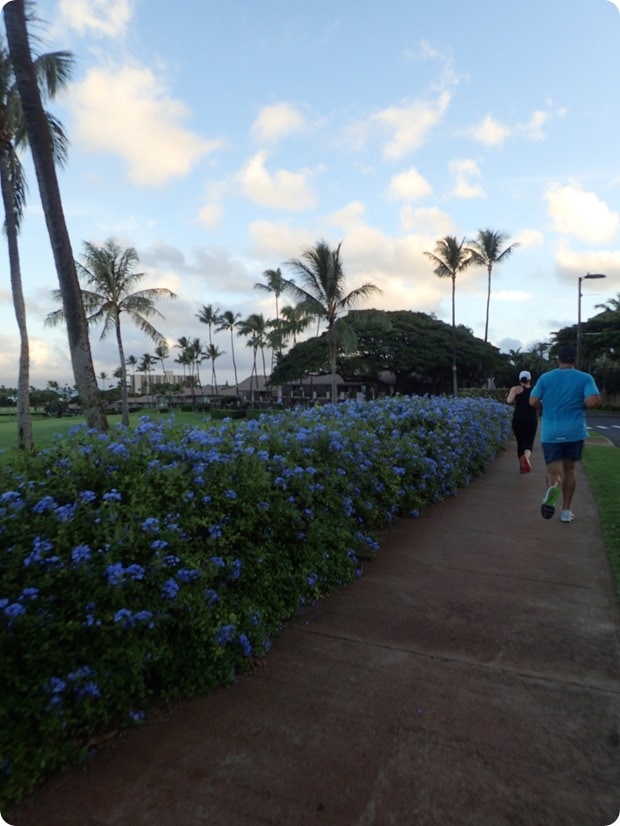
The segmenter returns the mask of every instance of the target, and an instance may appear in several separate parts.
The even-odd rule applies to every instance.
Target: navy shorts
[[[584,440],[577,441],[554,443],[541,443],[545,462],[547,465],[551,463],[566,460],[575,462],[581,460],[584,442]]]

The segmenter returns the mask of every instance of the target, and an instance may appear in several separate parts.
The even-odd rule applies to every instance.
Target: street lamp
[[[580,370],[581,344],[581,340],[582,336],[581,331],[581,301],[582,295],[581,286],[583,279],[600,279],[608,277],[604,274],[596,273],[590,273],[578,277],[578,310],[577,333],[576,362],[576,368]]]

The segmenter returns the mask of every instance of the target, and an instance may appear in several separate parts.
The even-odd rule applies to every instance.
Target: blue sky
[[[50,107],[63,122],[71,143],[69,161],[59,178],[74,255],[79,257],[84,240],[99,243],[110,237],[139,251],[145,286],[166,286],[179,295],[177,301],[158,304],[165,318],[156,322],[172,347],[180,336],[208,338],[208,328],[195,317],[204,304],[246,315],[259,310],[269,319],[276,314],[271,296],[253,289],[265,270],[281,266],[320,239],[340,247],[350,290],[369,280],[383,290],[365,306],[424,311],[450,321],[450,280],[436,278],[425,255],[444,234],[472,237],[482,227],[502,231],[521,246],[494,271],[489,338],[504,351],[548,340],[551,332],[577,321],[578,277],[588,272],[606,273],[607,280],[583,282],[582,318],[595,314],[595,306],[620,292],[620,177],[618,139],[620,131],[620,11],[608,0],[469,1],[353,0],[184,0],[174,6],[161,0],[38,0],[45,50],[68,49],[76,56],[75,72],[67,93]],[[22,265],[31,340],[31,384],[41,387],[50,379],[73,384],[64,329],[43,327],[57,281],[32,166],[25,156],[30,193],[21,238]],[[18,339],[5,254],[4,277],[0,281],[0,384],[17,384]],[[486,270],[470,269],[457,279],[456,319],[484,337]],[[96,372],[112,373],[117,365],[115,343],[93,331],[92,348]],[[154,344],[126,323],[124,335],[127,356],[153,352]],[[233,380],[229,338],[222,334],[214,342],[226,353],[217,361],[218,381]],[[251,354],[240,338],[235,349],[241,375],[249,375]]]

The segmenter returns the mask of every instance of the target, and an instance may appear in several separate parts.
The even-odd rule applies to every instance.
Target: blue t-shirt
[[[599,394],[598,387],[590,374],[571,368],[558,368],[541,375],[531,392],[531,396],[540,399],[542,406],[541,442],[552,443],[579,441],[587,438],[584,401],[587,397]]]

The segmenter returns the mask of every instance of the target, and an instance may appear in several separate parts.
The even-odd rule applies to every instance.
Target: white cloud
[[[556,252],[555,258],[556,268],[561,276],[569,276],[573,279],[587,273],[605,273],[608,279],[595,282],[602,288],[596,291],[615,292],[614,287],[620,272],[620,250],[606,251],[575,251],[564,245],[560,245]],[[611,278],[615,281],[607,288]],[[576,289],[578,283],[574,281]]]
[[[370,125],[375,124],[392,133],[392,137],[388,141],[383,150],[384,157],[390,160],[397,160],[404,156],[415,152],[426,140],[430,132],[438,123],[447,110],[452,96],[450,92],[444,91],[437,97],[436,101],[418,101],[408,106],[399,107],[393,106],[380,111],[371,116]]]
[[[422,208],[413,209],[408,203],[401,209],[400,216],[402,229],[406,232],[413,232],[431,237],[440,237],[455,234],[456,229],[453,219],[446,213],[436,207]]]
[[[80,35],[89,34],[98,37],[117,37],[123,33],[132,16],[132,0],[59,0],[60,26],[66,26],[77,31]]]
[[[272,143],[293,133],[302,131],[306,125],[305,118],[296,108],[289,104],[283,102],[263,107],[251,128],[251,133],[254,141]]]
[[[119,69],[94,68],[89,71],[83,81],[72,86],[69,102],[76,118],[76,137],[88,149],[113,153],[124,159],[128,166],[128,177],[133,183],[144,186],[161,186],[173,178],[187,175],[200,158],[218,148],[220,142],[206,140],[184,128],[182,123],[191,113],[182,101],[170,98],[164,85],[148,67],[126,66]]]
[[[420,173],[414,168],[410,169],[395,176],[391,179],[388,191],[389,197],[393,200],[411,201],[422,198],[428,195],[432,194],[432,187]]]
[[[469,199],[486,197],[484,190],[480,185],[473,180],[481,177],[480,171],[476,162],[470,159],[452,160],[449,165],[452,172],[456,179],[454,188],[451,193],[458,198]]]
[[[258,205],[272,208],[299,211],[314,207],[317,199],[308,182],[310,175],[308,170],[301,172],[292,172],[281,169],[272,174],[266,168],[267,153],[261,151],[255,154],[237,175],[242,186],[245,196]]]
[[[525,228],[517,233],[514,240],[523,248],[542,246],[544,242],[544,237],[543,233],[537,230],[529,228]]]
[[[498,146],[502,144],[510,134],[510,128],[496,120],[491,115],[487,115],[480,123],[469,130],[470,136],[475,140],[487,146]]]
[[[365,207],[363,203],[358,200],[347,205],[342,209],[332,213],[329,217],[330,222],[335,226],[345,230],[349,230],[364,223]]]
[[[520,136],[535,141],[543,140],[545,136],[543,128],[548,122],[551,116],[550,111],[535,110],[531,115],[528,121],[511,125],[504,124],[488,113],[478,124],[466,130],[466,134],[474,140],[487,146],[494,147],[501,146],[509,137]],[[558,108],[554,112],[559,118],[564,117],[565,110]]]
[[[556,231],[563,234],[572,235],[589,242],[598,243],[609,241],[616,235],[620,222],[620,216],[614,212],[593,192],[585,192],[575,181],[566,185],[556,184],[549,186],[544,195],[549,213]]]

